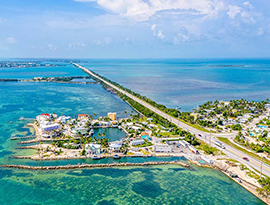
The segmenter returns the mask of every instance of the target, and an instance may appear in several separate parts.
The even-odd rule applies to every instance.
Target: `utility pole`
[[[260,169],[261,167],[260,174],[260,180],[262,176],[262,167],[263,161],[262,161],[264,157],[263,156],[262,154],[261,156],[261,165]]]

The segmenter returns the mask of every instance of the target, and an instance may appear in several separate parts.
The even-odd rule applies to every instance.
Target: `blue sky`
[[[266,0],[237,1],[225,0],[107,0],[0,0],[0,57],[44,57],[67,58],[221,58],[240,57],[251,58],[270,57],[270,3]]]

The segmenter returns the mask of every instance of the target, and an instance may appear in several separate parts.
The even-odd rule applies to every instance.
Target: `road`
[[[235,136],[235,133],[229,134],[213,134],[201,131],[186,124],[182,122],[175,118],[174,118],[153,106],[142,100],[123,90],[103,79],[86,68],[75,63],[72,64],[81,69],[86,73],[98,79],[114,89],[120,92],[149,109],[159,115],[170,121],[174,124],[182,129],[187,131],[197,136],[200,134],[204,137],[200,138],[202,140],[209,144],[212,140],[212,146],[214,144],[213,142],[216,140],[215,137],[224,137],[231,138]],[[250,168],[255,168],[252,170],[256,171],[256,170],[260,171],[261,169],[261,162],[258,160],[232,147],[228,145],[226,145],[226,149],[221,149],[220,147],[216,147],[221,150],[227,155],[231,158],[236,160]],[[263,164],[262,169],[262,173],[270,177],[270,166],[264,163]],[[248,157],[249,161],[244,160],[243,157]]]

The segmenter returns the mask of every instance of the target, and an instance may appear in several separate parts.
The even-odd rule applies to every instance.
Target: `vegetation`
[[[246,149],[239,146],[233,143],[228,139],[223,137],[217,137],[220,141],[224,143],[229,145],[230,146],[235,148],[250,156],[259,160],[261,160],[261,157],[255,153],[247,150]],[[262,158],[263,162],[269,165],[270,165],[270,161],[264,158],[263,159]]]
[[[264,197],[269,197],[270,195],[270,178],[268,177],[264,177],[266,178],[262,178],[257,181],[262,185],[262,188],[257,188],[258,194]]]
[[[220,150],[214,147],[208,146],[210,145],[203,143],[205,142],[201,142],[201,143],[197,148],[197,149],[202,150],[203,150],[205,154],[210,155],[218,155],[220,154]]]

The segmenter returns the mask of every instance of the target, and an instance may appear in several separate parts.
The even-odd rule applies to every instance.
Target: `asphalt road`
[[[186,124],[182,122],[175,118],[174,118],[160,110],[142,100],[123,90],[110,83],[96,75],[92,72],[86,68],[75,63],[72,63],[76,66],[80,68],[85,72],[93,76],[111,87],[129,97],[135,101],[139,103],[161,116],[170,121],[179,127],[197,136],[200,134],[204,137],[200,138],[202,140],[209,144],[212,141],[212,145],[214,145],[215,137],[219,137],[217,136],[231,138],[235,136],[236,135],[235,133],[229,134],[213,134],[201,131]],[[227,155],[231,158],[236,160],[240,162],[250,168],[255,168],[252,170],[256,171],[256,170],[260,172],[261,168],[261,162],[258,160],[232,147],[228,145],[226,145],[226,149],[222,149],[222,148],[216,146],[217,148],[221,150]],[[262,173],[270,177],[270,166],[264,163],[262,165]],[[244,160],[243,157],[248,157],[249,161]]]

